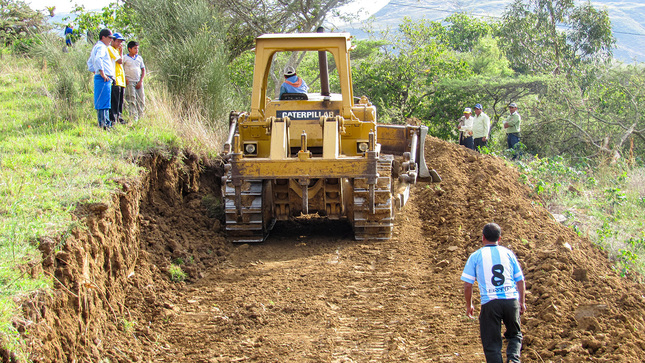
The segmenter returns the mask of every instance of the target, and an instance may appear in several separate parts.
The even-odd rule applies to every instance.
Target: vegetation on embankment
[[[545,206],[564,224],[574,229],[578,234],[587,236],[600,248],[606,250],[622,276],[630,276],[642,283],[645,271],[645,167],[633,167],[624,162],[611,165],[607,163],[595,164],[573,163],[560,157],[542,158],[529,156],[516,164],[523,179],[544,202]]]

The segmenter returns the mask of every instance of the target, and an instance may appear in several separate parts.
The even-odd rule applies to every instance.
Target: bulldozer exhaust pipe
[[[320,74],[321,92],[321,96],[330,96],[329,75],[328,68],[327,55],[326,51],[318,51],[319,63]],[[324,33],[324,27],[318,27],[317,30],[318,33]]]

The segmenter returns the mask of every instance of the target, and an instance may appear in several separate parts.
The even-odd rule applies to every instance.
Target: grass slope
[[[72,214],[77,205],[83,203],[109,203],[112,194],[119,190],[118,180],[137,177],[143,170],[136,164],[137,156],[154,150],[166,152],[188,148],[197,152],[214,153],[218,148],[220,135],[204,125],[196,114],[180,115],[161,87],[156,90],[148,88],[148,116],[134,124],[119,125],[110,133],[98,128],[91,93],[91,73],[77,71],[89,52],[88,48],[81,46],[69,54],[57,53],[55,57],[67,57],[55,65],[47,66],[47,62],[3,54],[3,60],[0,64],[0,343],[19,349],[11,320],[16,311],[15,296],[52,285],[48,275],[30,276],[28,267],[40,263],[41,257],[37,249],[39,239],[45,236],[62,236],[61,243],[65,243],[65,236],[76,224]],[[80,86],[69,83],[76,92],[66,102],[57,92],[61,87],[61,80],[75,78],[80,79]]]

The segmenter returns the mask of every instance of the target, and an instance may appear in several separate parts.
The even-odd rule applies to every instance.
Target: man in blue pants
[[[507,362],[520,362],[520,354],[522,342],[522,335],[520,325],[520,315],[526,311],[525,298],[525,283],[523,274],[516,257],[512,251],[498,244],[501,236],[501,229],[496,223],[488,223],[483,230],[482,243],[483,247],[471,254],[468,259],[460,280],[464,281],[464,292],[467,316],[473,318],[474,308],[472,302],[472,294],[474,281],[478,282],[481,298],[481,311],[479,317],[481,339],[487,363],[503,363],[502,348],[501,323],[507,328],[504,335],[507,341]]]
[[[517,111],[518,109],[516,103],[510,103],[508,107],[510,113],[506,120],[504,121],[503,126],[505,128],[507,136],[507,143],[508,149],[514,149],[516,144],[521,141],[520,132],[521,117]]]
[[[106,130],[112,127],[110,120],[109,113],[111,106],[111,86],[115,77],[115,66],[109,55],[107,46],[112,40],[112,32],[108,29],[102,29],[99,34],[99,40],[92,49],[91,54],[87,62],[88,70],[94,74],[94,104],[97,111],[98,126]]]

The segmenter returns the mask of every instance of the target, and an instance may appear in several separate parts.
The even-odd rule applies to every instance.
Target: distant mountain
[[[368,21],[377,29],[395,29],[404,17],[408,17],[414,20],[418,20],[423,18],[434,21],[439,21],[454,13],[461,12],[469,13],[475,16],[484,18],[488,17],[495,18],[501,17],[506,8],[512,1],[506,0],[391,0],[388,4],[375,13]],[[617,41],[614,57],[619,60],[627,63],[638,62],[645,62],[645,3],[641,0],[626,1],[616,0],[595,0],[590,3],[599,10],[607,9],[612,23],[612,28]],[[367,34],[361,30],[362,24],[354,24],[340,26],[341,30],[348,31],[359,39],[367,38]],[[576,4],[583,2],[576,0]]]

